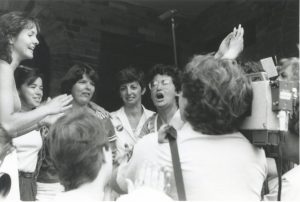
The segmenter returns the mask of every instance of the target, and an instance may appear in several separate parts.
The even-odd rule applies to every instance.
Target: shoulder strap
[[[166,131],[167,135],[167,139],[168,137],[171,152],[173,168],[174,172],[176,186],[177,190],[178,198],[180,201],[186,201],[186,196],[184,184],[183,179],[181,165],[178,150],[176,138],[177,138],[177,132],[175,128],[171,127]]]

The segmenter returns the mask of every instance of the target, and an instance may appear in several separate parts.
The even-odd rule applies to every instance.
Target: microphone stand
[[[178,67],[177,54],[176,42],[175,27],[175,20],[173,15],[171,18],[171,24],[172,34],[173,46],[174,62],[175,66]]]

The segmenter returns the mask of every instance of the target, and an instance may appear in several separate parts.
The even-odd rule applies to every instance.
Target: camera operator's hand
[[[220,45],[219,48],[218,52],[215,54],[215,58],[232,59],[236,59],[238,55],[242,52],[244,46],[243,41],[244,30],[242,26],[240,24],[237,29],[235,27],[233,31],[234,32],[229,33],[223,40]]]

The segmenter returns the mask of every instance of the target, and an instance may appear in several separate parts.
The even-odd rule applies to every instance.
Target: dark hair
[[[145,84],[145,79],[144,72],[134,67],[130,66],[130,67],[125,68],[119,71],[117,75],[118,87],[119,87],[124,84],[133,82],[137,81],[141,87],[143,89],[144,89],[146,85]]]
[[[102,165],[105,160],[103,157],[103,148],[108,149],[108,138],[105,132],[105,129],[102,124],[99,124],[99,120],[97,117],[86,110],[81,109],[79,110],[75,110],[62,117],[51,127],[49,137],[49,148],[50,156],[58,172],[59,179],[67,191],[78,188],[81,185],[88,182],[92,182],[97,176]]]
[[[61,93],[65,93],[70,94],[73,86],[76,82],[83,78],[84,73],[85,74],[95,83],[99,82],[98,81],[98,75],[96,71],[89,65],[85,63],[80,63],[76,64],[71,67],[63,78],[61,82]]]
[[[179,92],[181,88],[181,73],[179,69],[177,67],[169,65],[157,64],[150,69],[150,70],[148,74],[148,78],[147,80],[149,84],[152,81],[156,75],[167,75],[171,77],[175,87],[175,89],[178,93]]]
[[[43,76],[40,72],[39,70],[31,68],[26,66],[21,65],[19,66],[18,66],[14,73],[14,74],[16,85],[17,90],[19,90],[23,84],[31,85],[37,78],[41,78],[43,81]]]
[[[216,59],[212,56],[207,56],[199,55],[193,57],[191,61],[186,66],[182,82],[183,82],[182,87],[183,97],[187,98],[187,105],[185,109],[184,115],[186,119],[192,126],[194,130],[199,131],[205,134],[217,135],[229,133],[236,131],[239,124],[243,117],[250,109],[252,102],[252,88],[250,82],[240,68],[235,60],[228,60]]]
[[[12,61],[11,52],[11,46],[9,41],[11,37],[17,37],[18,35],[23,29],[30,28],[34,25],[37,27],[38,33],[40,29],[39,24],[37,19],[27,14],[20,12],[14,11],[5,14],[0,17],[0,59],[1,59],[9,63],[13,62]]]

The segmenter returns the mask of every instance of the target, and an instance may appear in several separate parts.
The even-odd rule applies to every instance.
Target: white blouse
[[[13,144],[16,148],[18,161],[18,170],[24,172],[34,172],[36,168],[38,157],[38,153],[42,147],[43,143],[42,138],[39,131],[35,130],[32,131],[24,135],[12,139]]]

